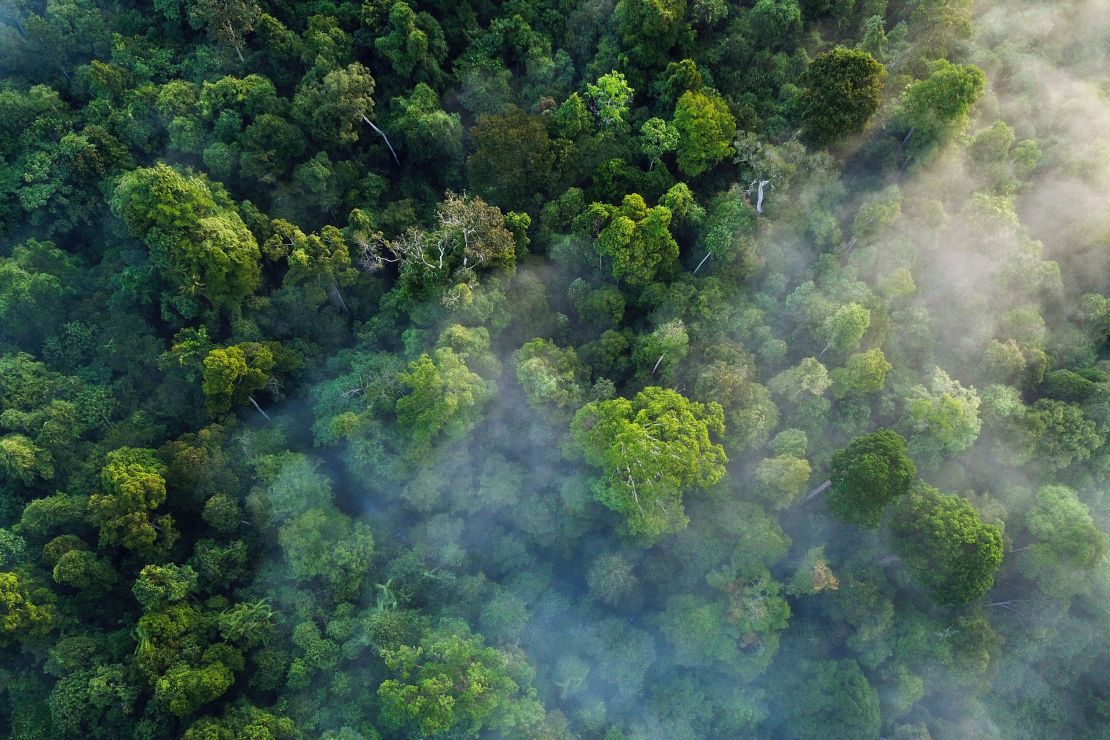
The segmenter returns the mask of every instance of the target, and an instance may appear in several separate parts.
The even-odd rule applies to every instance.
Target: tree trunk
[[[710,257],[712,254],[711,252],[707,252],[707,253],[698,264],[692,274],[696,275],[699,270]]]
[[[272,422],[272,418],[264,411],[253,397],[254,396],[248,396],[248,399],[253,406],[267,421]]]
[[[808,493],[806,497],[801,501],[804,503],[828,489],[831,485],[831,480],[827,480],[819,486]]]
[[[393,158],[398,166],[400,166],[400,161],[386,133],[371,121],[364,115],[360,116],[365,123],[366,123],[377,133],[382,137],[390,151]]]

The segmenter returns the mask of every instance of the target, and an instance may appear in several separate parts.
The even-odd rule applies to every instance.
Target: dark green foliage
[[[0,737],[246,740],[433,738],[1092,738],[1108,726],[1106,534],[1110,423],[1110,262],[1107,258],[1105,27],[1096,1],[844,0],[341,0],[336,2],[12,0],[0,13]]]
[[[845,136],[860,132],[878,108],[881,101],[880,95],[885,75],[885,69],[868,52],[838,47],[830,51],[818,54],[811,63],[807,73],[809,85],[802,99],[804,132],[807,139],[817,146],[829,144]]]
[[[838,518],[861,527],[873,529],[879,526],[885,508],[898,497],[908,492],[916,474],[915,466],[908,456],[905,439],[892,430],[882,430],[854,438],[846,448],[835,453],[830,460],[830,477],[832,489],[826,498],[829,508]]]
[[[991,587],[1003,556],[1002,534],[997,526],[985,523],[971,504],[958,496],[942,493],[926,484],[919,485],[896,506],[891,524],[894,548],[914,576],[940,604],[962,604],[982,597]]]

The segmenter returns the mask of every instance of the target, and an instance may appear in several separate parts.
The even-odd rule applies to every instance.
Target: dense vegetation
[[[16,738],[358,739],[385,738],[1105,738],[1110,722],[1110,583],[1106,551],[1110,496],[1110,6],[1098,0],[662,0],[11,0],[0,9],[0,735]]]

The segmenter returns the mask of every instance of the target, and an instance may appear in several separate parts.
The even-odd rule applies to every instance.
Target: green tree
[[[625,529],[634,536],[649,538],[683,529],[688,522],[682,504],[683,495],[688,489],[711,487],[724,476],[727,459],[722,447],[712,441],[711,435],[724,433],[723,411],[718,403],[703,404],[690,401],[676,392],[656,387],[647,387],[630,400],[623,398],[589,403],[577,412],[571,427],[572,438],[588,464],[602,469],[602,477],[595,482],[594,491],[599,501],[625,517]]]
[[[1032,556],[1038,560],[1061,563],[1069,567],[1089,569],[1095,566],[1101,559],[1106,550],[1107,537],[1095,524],[1086,505],[1078,499],[1075,491],[1065,486],[1047,485],[1038,489],[1034,504],[1026,515],[1026,527],[1036,541],[1031,546]]]
[[[92,495],[88,503],[90,520],[100,528],[100,541],[102,545],[119,546],[147,555],[168,549],[178,538],[170,515],[154,516],[154,512],[166,501],[165,467],[152,450],[123,447],[108,453],[100,478],[100,492]]]
[[[915,466],[907,453],[906,440],[892,430],[880,430],[854,438],[846,448],[835,453],[830,460],[830,478],[832,490],[827,497],[827,503],[833,514],[844,521],[872,530],[879,525],[886,506],[909,490],[916,474]]]
[[[797,0],[758,0],[752,8],[749,15],[753,31],[761,43],[775,49],[791,49],[797,42],[802,32],[802,18],[801,9]]]
[[[813,145],[822,146],[832,143],[846,136],[861,132],[873,114],[878,110],[882,88],[886,74],[884,67],[865,51],[837,47],[832,50],[818,54],[810,64],[807,73],[808,87],[802,98],[802,116],[804,137]]]
[[[679,134],[679,142],[677,150],[677,163],[682,172],[691,177],[700,175],[734,152],[731,143],[736,133],[736,122],[725,101],[715,95],[698,92],[688,91],[680,97],[676,106],[673,123]]]
[[[624,124],[634,92],[622,73],[614,71],[598,78],[597,82],[587,85],[586,95],[592,109],[598,117],[602,127],[606,128]]]
[[[833,395],[838,398],[861,395],[881,391],[884,386],[886,375],[894,367],[887,360],[881,349],[875,348],[864,352],[851,354],[844,367],[834,369],[831,374]]]
[[[954,64],[944,59],[938,59],[932,65],[929,76],[908,86],[902,94],[894,120],[906,133],[908,157],[920,158],[962,130],[967,123],[969,111],[979,98],[985,85],[984,73],[976,66]]]
[[[503,207],[524,210],[531,205],[534,193],[544,193],[552,176],[555,159],[552,143],[543,119],[529,115],[516,106],[510,106],[504,113],[497,115],[483,115],[469,132],[474,145],[474,152],[467,160],[469,179],[472,188],[496,205]]]
[[[784,698],[780,723],[784,733],[800,740],[857,740],[878,738],[881,722],[879,695],[854,660],[799,660],[794,670],[787,672],[783,686],[777,694]]]
[[[981,401],[974,388],[966,388],[937,367],[934,371],[928,387],[919,385],[912,388],[905,404],[904,424],[911,431],[910,448],[915,458],[919,456],[933,462],[941,453],[955,454],[969,447],[978,437],[981,427],[978,411]]]
[[[611,259],[611,272],[614,278],[621,279],[632,285],[644,285],[671,272],[677,263],[679,248],[669,229],[672,218],[671,210],[663,206],[648,207],[640,194],[626,195],[620,207],[594,203],[577,220],[580,229],[596,237],[595,245],[598,253]]]
[[[1042,465],[1051,470],[1066,468],[1074,462],[1089,459],[1093,452],[1101,449],[1105,441],[1094,422],[1087,418],[1079,406],[1052,399],[1040,399],[1028,409],[1020,422],[1034,444],[1033,457],[1037,465]]]
[[[510,734],[522,733],[542,719],[543,711],[530,686],[531,670],[517,658],[482,644],[481,638],[470,634],[463,626],[443,625],[421,637],[418,644],[401,644],[395,648],[382,650],[382,657],[391,675],[378,686],[377,693],[381,706],[380,720],[385,727],[400,730],[411,728],[426,736],[454,732],[463,737],[478,737],[484,729]]]
[[[32,580],[17,572],[0,572],[0,646],[7,646],[31,637],[41,636],[50,632],[54,627],[56,612],[49,592],[36,585]]]
[[[649,159],[650,163],[649,168],[662,160],[662,156],[677,149],[680,139],[680,135],[675,125],[657,117],[653,117],[644,122],[640,129],[641,141],[640,146],[641,150]]]
[[[425,448],[441,436],[454,437],[464,434],[479,420],[484,406],[491,396],[491,390],[487,382],[468,368],[464,358],[455,353],[450,347],[435,349],[432,355],[424,354],[409,365],[407,371],[400,375],[401,386],[407,390],[396,402],[397,421],[418,449]]]
[[[855,302],[843,305],[825,320],[820,331],[821,338],[827,342],[825,349],[833,349],[837,351],[846,351],[855,347],[860,341],[870,325],[871,319],[870,310]]]
[[[666,62],[668,51],[679,41],[688,29],[684,22],[687,5],[687,0],[619,0],[614,11],[618,31],[631,59],[644,68],[661,66]]]
[[[572,348],[561,349],[550,340],[542,339],[533,339],[522,346],[516,353],[516,368],[517,378],[531,404],[538,408],[553,406],[557,409],[566,409],[580,406],[586,391],[587,373]]]
[[[354,62],[345,67],[330,71],[321,78],[313,78],[310,74],[298,89],[293,99],[292,111],[301,128],[322,146],[340,148],[350,146],[358,140],[365,123],[373,117],[375,82],[368,69],[360,63]]]
[[[442,29],[433,16],[425,12],[416,13],[406,2],[396,2],[391,7],[388,18],[388,32],[375,39],[374,48],[390,63],[394,72],[402,78],[433,84],[439,83],[443,77],[441,66],[446,59],[448,50]]]
[[[258,287],[260,280],[260,254],[257,242],[220,187],[212,188],[203,178],[181,174],[162,163],[153,167],[133,170],[121,178],[112,195],[111,202],[114,212],[124,220],[130,232],[149,247],[152,266],[179,297],[188,301],[203,297],[218,310],[235,308]]]
[[[185,716],[194,713],[202,706],[211,702],[223,695],[233,685],[234,677],[230,669],[218,661],[196,668],[181,663],[173,666],[157,680],[155,687],[155,695],[174,715]]]
[[[912,574],[938,603],[946,605],[959,605],[981,598],[992,586],[1003,557],[1003,543],[1001,531],[997,526],[983,522],[979,514],[967,500],[955,495],[943,494],[936,489],[920,483],[895,508],[891,523],[894,548]]]
[[[291,577],[302,580],[321,579],[338,601],[357,595],[370,566],[374,550],[374,541],[369,525],[352,519],[331,505],[307,510],[288,522],[279,530],[278,537]]]
[[[215,348],[208,352],[203,361],[203,390],[209,412],[215,414],[222,414],[252,398],[253,393],[267,386],[270,380],[270,372],[275,366],[273,354],[267,346],[259,343],[248,342],[224,348]]]

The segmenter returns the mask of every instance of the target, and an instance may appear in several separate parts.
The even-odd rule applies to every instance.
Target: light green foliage
[[[516,355],[517,379],[524,389],[529,402],[538,408],[553,406],[559,410],[580,406],[585,390],[586,372],[572,348],[561,349],[550,340],[535,339],[522,346]]]
[[[824,365],[814,357],[807,357],[791,368],[780,373],[769,381],[768,386],[770,390],[782,396],[793,403],[798,403],[811,396],[822,396],[833,383]]]
[[[438,95],[426,83],[419,83],[408,97],[394,98],[392,102],[396,110],[398,137],[404,145],[405,158],[418,162],[435,163],[440,166],[448,166],[461,161],[463,128],[458,113],[446,113],[441,107]]]
[[[256,738],[268,740],[293,740],[299,735],[296,726],[291,719],[247,705],[237,705],[230,708],[219,718],[206,716],[198,719],[185,731],[184,740],[228,740],[242,738]]]
[[[644,285],[671,272],[676,265],[679,248],[669,229],[672,218],[671,210],[664,206],[648,207],[640,194],[626,195],[620,207],[595,203],[579,216],[578,222],[584,230],[596,235],[596,250],[604,257],[609,258],[613,277],[625,281],[631,285]]]
[[[809,462],[803,458],[785,454],[763,459],[755,468],[754,476],[758,484],[757,493],[770,502],[773,508],[780,509],[789,507],[803,490],[810,477],[811,471]]]
[[[440,67],[447,55],[447,46],[440,26],[432,16],[425,12],[416,13],[405,2],[395,2],[390,9],[388,19],[388,32],[374,40],[375,49],[388,60],[395,72],[402,77],[417,80],[421,83],[439,81],[442,76]]]
[[[144,566],[132,587],[132,593],[145,611],[154,611],[172,603],[180,602],[190,596],[197,589],[197,576],[191,567],[168,564],[163,566],[153,565]]]
[[[1023,427],[1032,439],[1035,457],[1039,464],[1053,470],[1065,468],[1077,460],[1085,460],[1104,445],[1105,439],[1091,420],[1076,405],[1050,399],[1041,399],[1031,406],[1021,421]]]
[[[904,90],[898,106],[896,120],[909,134],[908,150],[911,157],[921,157],[963,129],[967,122],[970,109],[980,97],[985,83],[983,72],[975,66],[953,64],[944,59],[938,59],[932,64],[928,77],[913,83]]]
[[[213,188],[202,178],[182,174],[162,163],[153,167],[133,170],[121,178],[112,195],[112,208],[123,220],[131,233],[148,245],[152,266],[177,295],[186,299],[204,298],[216,309],[234,309],[259,286],[260,278],[260,254],[257,242],[220,188]]]
[[[343,146],[352,144],[362,136],[375,136],[363,120],[364,116],[372,120],[375,105],[373,97],[376,85],[368,69],[359,62],[353,62],[345,67],[330,71],[321,78],[307,79],[298,89],[293,99],[293,114],[303,130],[310,134],[314,140],[325,146]]]
[[[524,731],[542,718],[543,708],[532,696],[530,671],[511,656],[482,644],[481,638],[471,635],[462,628],[444,626],[423,636],[418,644],[403,644],[393,649],[383,650],[383,658],[392,675],[376,689],[382,705],[380,719],[384,726],[398,730],[413,728],[425,736],[453,731],[463,737],[478,737],[483,729],[503,732]]]
[[[669,383],[674,379],[676,370],[688,354],[689,336],[683,322],[677,319],[656,327],[652,332],[639,338],[634,349],[632,358],[639,376],[656,382]]]
[[[101,472],[99,492],[91,496],[88,503],[90,520],[100,528],[101,545],[118,546],[148,554],[171,547],[177,536],[172,520],[168,515],[154,516],[154,512],[165,502],[166,494],[165,467],[150,449],[120,448],[108,454],[106,463]]]
[[[830,509],[838,518],[861,527],[873,529],[878,527],[886,506],[908,491],[916,474],[916,469],[908,454],[905,440],[894,431],[880,430],[853,439],[846,448],[835,453],[831,459],[829,472],[832,488],[826,499]]]
[[[865,51],[837,47],[829,51],[818,54],[810,64],[807,75],[809,85],[803,97],[803,125],[807,140],[818,146],[830,144],[845,136],[860,133],[879,106],[881,91],[886,74],[884,67]]]
[[[869,310],[857,303],[849,303],[842,306],[826,319],[821,328],[820,333],[821,338],[828,343],[825,347],[840,351],[846,351],[854,348],[860,341],[870,325],[871,315]]]
[[[634,92],[622,73],[614,71],[598,78],[597,82],[587,85],[586,93],[592,109],[596,113],[602,127],[606,128],[624,124]]]
[[[864,352],[852,354],[843,367],[834,369],[831,374],[833,395],[838,398],[872,393],[883,390],[886,375],[894,367],[886,358],[881,349],[875,348]]]
[[[27,638],[45,635],[53,629],[56,614],[49,591],[43,589],[28,578],[17,572],[0,572],[0,646],[6,646]]]
[[[1090,569],[1100,561],[1107,545],[1107,537],[1095,524],[1086,505],[1078,499],[1075,491],[1065,486],[1049,485],[1038,489],[1035,502],[1026,516],[1026,526],[1036,542],[1032,547],[1032,556],[1039,561],[1056,562],[1069,567]]]
[[[1002,534],[997,526],[983,522],[979,514],[969,502],[958,496],[942,493],[926,484],[920,484],[895,507],[891,523],[894,548],[914,576],[938,603],[949,605],[963,604],[980,598],[993,586],[995,574],[1002,562],[1003,548]]]
[[[468,368],[464,358],[447,347],[434,350],[432,355],[425,354],[410,364],[406,372],[400,375],[401,386],[407,391],[396,401],[397,422],[418,448],[428,446],[439,437],[455,437],[463,434],[477,422],[490,395],[490,388],[483,379]]]
[[[198,668],[193,668],[184,664],[178,664],[170,668],[155,684],[155,695],[175,715],[181,716],[190,715],[204,705],[216,699],[229,689],[234,681],[232,672],[222,664],[217,662]]]
[[[291,576],[301,580],[320,579],[337,599],[350,598],[358,593],[373,557],[374,541],[370,528],[366,523],[352,519],[333,507],[327,506],[307,510],[284,525],[278,532],[278,538]]]
[[[852,236],[866,244],[872,243],[884,235],[889,228],[901,218],[902,194],[897,186],[890,186],[878,192],[869,194],[861,204],[853,220],[852,227]]]
[[[978,411],[981,400],[974,388],[966,388],[941,369],[935,368],[928,387],[919,385],[912,388],[905,404],[904,425],[911,431],[910,448],[916,459],[920,454],[923,459],[931,461],[943,454],[955,454],[969,447],[978,437],[981,427]]]
[[[270,348],[260,343],[249,342],[224,348],[215,348],[208,352],[203,361],[203,389],[209,411],[214,414],[226,413],[235,406],[243,404],[257,391],[265,387],[270,379],[269,372],[274,368],[275,362]]]
[[[674,125],[658,117],[653,117],[644,122],[640,130],[641,141],[640,146],[641,150],[649,159],[652,167],[661,160],[664,155],[675,150],[679,144],[680,136]]]
[[[705,172],[722,160],[734,153],[731,143],[736,131],[736,122],[724,101],[718,97],[704,93],[688,91],[681,96],[676,106],[673,124],[679,133],[677,160],[679,168],[688,176],[695,177]]]
[[[712,441],[710,435],[724,433],[723,411],[718,403],[693,403],[676,392],[649,386],[631,400],[622,398],[588,404],[578,411],[572,424],[572,437],[588,463],[602,469],[603,475],[594,486],[599,502],[625,516],[626,531],[635,536],[649,538],[683,529],[688,523],[682,505],[683,494],[689,489],[710,487],[723,477],[727,460],[723,448]]]

